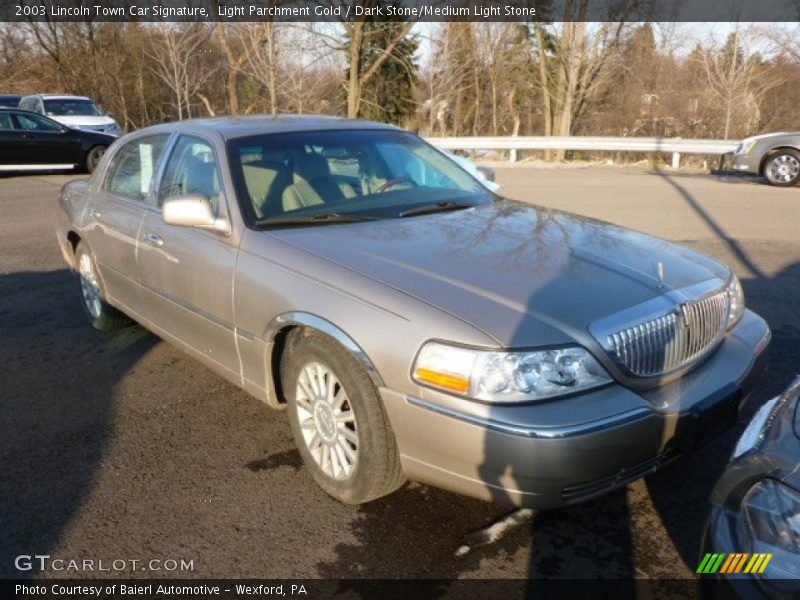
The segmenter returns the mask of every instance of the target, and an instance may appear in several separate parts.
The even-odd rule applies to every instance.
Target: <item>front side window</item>
[[[214,212],[218,214],[221,191],[220,182],[216,159],[211,145],[204,140],[190,136],[181,136],[172,151],[161,180],[158,197],[159,206],[168,198],[177,196],[198,195],[205,197],[211,202]]]
[[[48,99],[43,101],[45,114],[57,116],[104,116],[105,113],[91,100],[83,99]]]
[[[145,201],[148,197],[152,179],[157,170],[161,156],[169,138],[169,134],[163,134],[137,139],[127,144],[116,153],[108,170],[108,174],[104,187],[108,192],[134,200]]]
[[[469,206],[491,201],[491,196],[478,181],[437,150],[410,133],[384,130],[344,130],[271,134],[234,139],[228,145],[229,161],[245,215],[254,226],[269,224],[270,219],[307,218],[320,222],[326,216],[376,218],[389,218],[407,216],[416,208],[446,204]]]
[[[62,131],[62,126],[55,122],[42,116],[18,113],[15,115],[17,123],[17,129],[26,131],[47,132],[58,132]]]

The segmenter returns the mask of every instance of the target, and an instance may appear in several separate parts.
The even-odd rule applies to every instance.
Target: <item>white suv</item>
[[[20,100],[19,108],[43,114],[62,124],[72,128],[103,133],[114,136],[120,136],[122,132],[120,125],[90,98],[81,96],[46,94],[38,94],[24,97]]]

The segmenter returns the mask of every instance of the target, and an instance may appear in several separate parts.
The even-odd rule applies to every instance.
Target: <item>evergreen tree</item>
[[[394,47],[388,57],[384,58],[376,73],[363,83],[357,117],[402,125],[408,124],[417,109],[416,88],[418,81],[417,67],[414,57],[418,44],[414,36],[405,35]],[[360,74],[367,73],[372,65],[382,57],[391,43],[401,35],[404,27],[404,23],[388,22],[365,22],[363,34],[363,39],[358,57]],[[349,47],[352,42],[348,35],[344,46]],[[350,72],[350,65],[348,65],[348,77]]]

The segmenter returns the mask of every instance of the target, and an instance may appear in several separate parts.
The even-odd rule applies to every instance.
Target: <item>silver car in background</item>
[[[771,334],[764,320],[745,308],[741,284],[727,266],[688,249],[603,222],[501,198],[436,149],[408,131],[382,124],[323,117],[236,117],[158,125],[125,136],[111,147],[91,179],[69,182],[60,193],[56,238],[67,262],[78,274],[85,312],[94,327],[107,332],[134,319],[275,409],[287,409],[297,447],[311,475],[326,492],[344,502],[361,504],[391,492],[409,478],[486,500],[536,507],[557,507],[599,496],[647,474],[703,443],[732,424],[762,367]]]
[[[54,94],[37,94],[24,97],[19,101],[19,108],[43,114],[60,123],[74,129],[96,132],[118,137],[122,134],[122,128],[110,115],[101,109],[93,99],[85,96]]]
[[[788,187],[800,184],[800,132],[790,132],[788,133],[776,133],[757,136],[744,139],[737,147],[734,153],[734,169],[738,171],[756,173],[765,177],[771,185]]]

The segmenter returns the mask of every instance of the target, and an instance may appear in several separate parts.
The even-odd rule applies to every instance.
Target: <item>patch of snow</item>
[[[465,555],[470,552],[472,548],[493,544],[500,540],[514,530],[530,521],[534,514],[534,510],[525,508],[513,511],[504,516],[486,527],[468,533],[465,537],[465,544],[461,545],[455,552],[455,557],[460,557]]]

